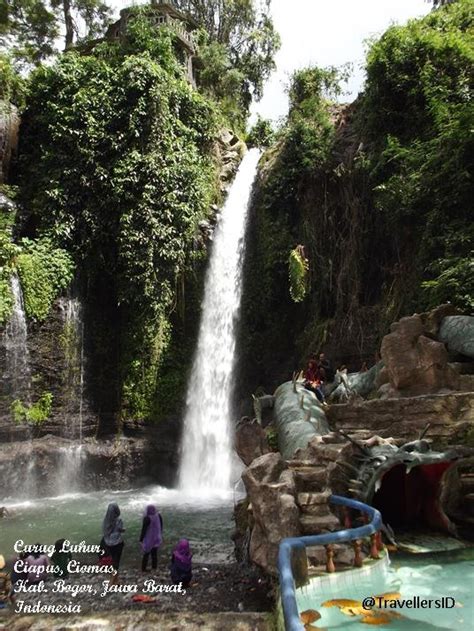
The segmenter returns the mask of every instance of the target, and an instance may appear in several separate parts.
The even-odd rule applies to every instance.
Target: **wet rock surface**
[[[235,448],[240,458],[246,466],[250,465],[253,460],[270,451],[265,432],[256,420],[251,420],[247,417],[243,417],[237,426],[235,437]]]
[[[18,496],[32,497],[47,496],[57,491],[58,483],[58,471],[63,472],[67,469],[73,478],[69,482],[74,486],[79,483],[80,490],[98,490],[109,487],[112,483],[114,489],[128,488],[131,483],[143,484],[152,481],[159,484],[170,485],[174,479],[175,463],[166,461],[168,445],[164,442],[160,444],[157,437],[150,435],[108,440],[85,439],[81,442],[50,435],[35,440],[6,443],[0,445],[0,474],[5,488],[15,489]],[[69,467],[62,466],[67,459]]]

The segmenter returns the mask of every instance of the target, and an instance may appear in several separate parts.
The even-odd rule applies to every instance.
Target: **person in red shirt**
[[[304,382],[303,384],[305,388],[315,393],[317,398],[323,405],[327,405],[324,394],[322,386],[323,386],[323,380],[319,369],[317,363],[314,359],[309,359],[307,367],[304,373]]]

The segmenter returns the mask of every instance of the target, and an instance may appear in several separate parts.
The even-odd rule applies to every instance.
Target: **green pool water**
[[[370,571],[366,568],[325,576],[321,579],[312,579],[311,584],[296,591],[299,612],[315,608],[321,615],[321,619],[312,624],[320,628],[344,630],[368,629],[373,626],[361,622],[361,616],[348,617],[336,607],[326,608],[321,604],[328,600],[339,598],[361,600],[367,597],[389,592],[399,592],[402,599],[413,599],[416,595],[423,599],[438,599],[442,597],[451,597],[456,601],[453,608],[420,608],[385,609],[399,613],[403,616],[379,628],[389,628],[395,631],[427,631],[439,629],[474,630],[474,547],[460,551],[434,554],[412,555],[395,554],[387,563],[381,562]]]
[[[11,515],[7,518],[0,520],[0,553],[8,559],[12,558],[14,542],[21,539],[27,543],[53,544],[57,539],[64,538],[76,543],[84,540],[88,544],[99,544],[101,537],[101,525],[108,502],[117,502],[120,506],[125,528],[125,545],[122,561],[124,566],[138,565],[141,554],[138,542],[144,510],[147,504],[154,503],[161,512],[164,522],[164,539],[159,555],[167,559],[172,548],[179,538],[187,537],[190,541],[195,561],[205,563],[229,561],[233,556],[233,546],[231,537],[234,527],[232,516],[233,506],[233,496],[225,495],[215,498],[187,496],[179,491],[167,489],[157,486],[149,486],[143,488],[117,492],[105,491],[86,493],[75,493],[29,501],[1,500],[0,505],[7,507]],[[80,561],[91,557],[80,555]]]

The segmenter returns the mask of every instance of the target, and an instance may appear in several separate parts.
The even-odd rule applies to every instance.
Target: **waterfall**
[[[64,376],[67,404],[67,417],[65,425],[67,437],[82,440],[83,432],[84,388],[85,361],[84,352],[84,328],[82,304],[77,297],[70,297],[61,301],[61,305],[64,316],[64,347],[66,358],[66,367]]]
[[[26,404],[30,403],[31,373],[29,353],[27,345],[27,324],[20,281],[18,276],[15,272],[11,277],[11,287],[13,298],[13,307],[11,316],[4,333],[5,359],[5,372],[3,379],[7,385],[6,389],[10,396],[10,400],[19,399]]]
[[[197,350],[188,387],[180,472],[180,488],[207,493],[230,490],[231,482],[233,429],[231,419],[231,406],[235,352],[235,327],[241,299],[242,271],[245,229],[250,198],[260,153],[257,149],[252,149],[244,157],[230,191],[214,234],[214,240],[206,279]]]

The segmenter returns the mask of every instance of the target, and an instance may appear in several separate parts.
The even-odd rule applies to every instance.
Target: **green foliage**
[[[258,148],[268,147],[275,141],[275,133],[271,121],[265,119],[258,115],[257,120],[247,135],[246,143],[249,148],[254,147],[260,147]]]
[[[124,415],[149,417],[163,354],[169,340],[169,320],[176,300],[176,284],[192,253],[199,222],[206,217],[215,196],[215,168],[209,154],[217,127],[216,107],[187,83],[173,52],[174,34],[168,29],[151,30],[138,14],[131,23],[125,47],[103,43],[88,57],[71,52],[61,57],[55,65],[39,69],[33,74],[28,105],[25,115],[20,175],[24,225],[38,225],[39,232],[72,254],[92,291],[102,291],[106,287],[111,313],[120,313],[120,380],[123,388],[122,409]]]
[[[26,422],[35,425],[40,425],[50,417],[52,408],[53,398],[53,394],[50,392],[43,392],[39,399],[33,404],[29,406],[25,405],[19,400],[14,400],[11,405],[11,411],[15,422],[18,423]]]
[[[13,214],[1,209],[0,212],[0,325],[6,324],[12,312],[13,304],[13,297],[11,289],[11,276],[14,270],[16,256],[21,252],[21,248],[12,241],[12,224],[14,220]]]
[[[434,307],[440,304],[452,302],[470,314],[474,309],[474,250],[466,257],[454,256],[450,258],[437,260],[432,266],[431,271],[436,275],[434,279],[422,283],[422,287],[425,291],[426,299],[428,307]]]
[[[320,107],[326,101],[334,99],[342,94],[341,82],[347,81],[350,74],[350,66],[346,65],[341,68],[333,67],[322,68],[315,66],[305,68],[294,73],[289,89],[290,111],[297,109],[303,113],[311,115],[311,111]]]
[[[278,452],[278,434],[277,430],[273,427],[270,426],[265,429],[266,434],[266,438],[269,446],[273,453],[274,452]]]
[[[0,46],[11,51],[16,60],[21,64],[38,65],[44,60],[57,52],[56,44],[59,37],[64,33],[65,43],[65,48],[69,48],[77,40],[89,40],[103,33],[110,16],[110,8],[100,0],[0,0]]]
[[[289,261],[288,263],[289,267],[290,294],[294,302],[302,302],[306,296],[308,289],[308,276],[309,264],[307,259],[305,256],[303,246],[298,246],[290,252]]]
[[[252,391],[260,384],[270,391],[287,378],[307,354],[327,343],[341,359],[375,351],[392,320],[448,301],[470,312],[473,301],[472,159],[474,152],[472,137],[473,0],[459,0],[403,27],[392,27],[369,49],[366,91],[349,107],[327,103],[340,92],[334,70],[307,69],[295,74],[290,89],[290,114],[276,144],[265,154],[252,213],[246,255],[242,312],[241,363],[242,391]],[[295,304],[289,299],[288,253],[296,243],[302,243],[311,262],[305,302]]]
[[[73,275],[73,265],[71,257],[65,250],[54,247],[49,239],[44,238],[38,241],[23,239],[21,243],[22,250],[16,258],[16,266],[21,281],[25,306],[26,317],[39,321],[44,320],[49,314],[55,298],[70,285]]]
[[[13,61],[9,55],[0,52],[0,92],[1,98],[4,102],[11,103],[19,107],[22,107],[24,103],[26,86],[25,85],[25,81],[19,73],[15,70]],[[0,105],[0,107],[5,107],[5,105]]]
[[[248,109],[252,98],[261,99],[264,83],[274,68],[274,57],[280,45],[280,39],[274,28],[270,13],[271,0],[259,4],[249,0],[209,0],[205,2],[198,0],[175,0],[176,7],[189,13],[201,28],[199,35],[198,68],[198,84],[203,91],[217,99],[226,119],[236,131],[244,131]]]
[[[407,230],[411,230],[415,266],[419,271],[418,282],[424,282],[426,302],[422,306],[430,306],[437,300],[447,300],[463,308],[472,303],[472,285],[468,280],[473,244],[472,222],[468,210],[471,206],[474,145],[471,134],[474,111],[471,98],[474,61],[472,30],[474,26],[474,1],[460,0],[421,19],[412,21],[405,27],[392,27],[371,48],[368,55],[367,84],[362,113],[364,130],[372,142],[370,159],[376,208],[392,231],[394,237],[402,241]],[[415,297],[418,289],[415,284],[412,289]]]

